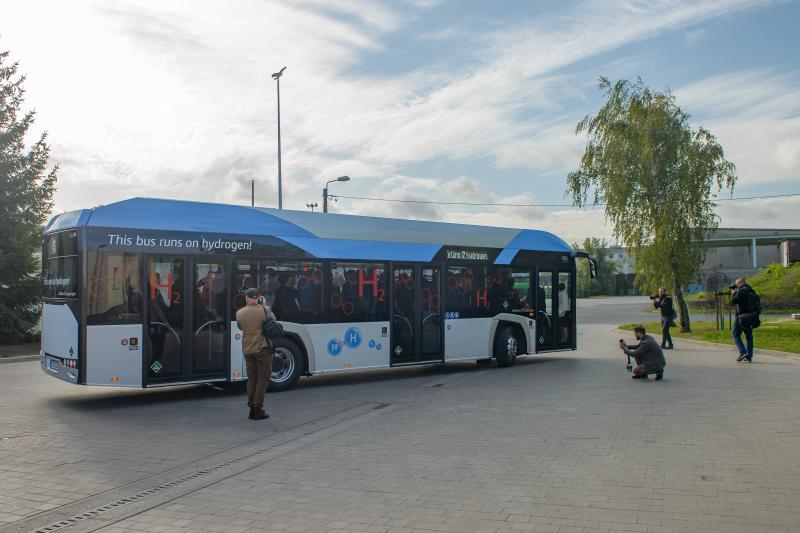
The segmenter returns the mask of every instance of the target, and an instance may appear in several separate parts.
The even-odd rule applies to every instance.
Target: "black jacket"
[[[673,315],[673,302],[670,296],[665,294],[663,297],[658,298],[654,300],[654,307],[660,309],[660,313],[662,317],[667,317],[671,318]]]
[[[731,303],[736,306],[736,315],[748,313],[755,311],[752,307],[752,295],[754,291],[748,284],[744,284],[735,291],[732,296]]]

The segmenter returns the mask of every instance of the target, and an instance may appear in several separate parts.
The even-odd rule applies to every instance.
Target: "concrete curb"
[[[20,362],[36,360],[40,359],[40,355],[24,355],[20,356],[13,356],[0,358],[0,364]]]
[[[712,348],[718,351],[729,351],[736,354],[736,347],[732,344],[724,344],[707,341],[677,337],[673,337],[676,342],[695,344],[708,348]],[[754,356],[761,355],[766,355],[794,359],[800,361],[800,354],[796,353],[778,351],[774,350],[761,349],[756,347]],[[612,331],[622,334],[630,334],[633,332],[616,328]]]

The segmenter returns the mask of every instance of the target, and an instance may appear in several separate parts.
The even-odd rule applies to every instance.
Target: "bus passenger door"
[[[392,320],[391,365],[398,365],[432,361],[441,361],[443,356],[443,324],[441,306],[441,267],[437,265],[422,265],[394,264],[392,270]]]
[[[420,313],[420,361],[442,360],[443,350],[443,327],[441,299],[441,267],[432,265],[422,265],[420,269],[420,293],[419,297]]]
[[[230,322],[228,318],[228,285],[225,274],[225,258],[216,258],[193,259],[192,330],[192,358],[191,377],[195,378],[203,376],[224,374],[226,370],[226,344],[229,340],[228,329]]]
[[[159,257],[147,257],[146,279],[147,319],[145,350],[145,383],[154,383],[174,381],[183,381],[185,357],[184,353],[187,342],[185,332],[186,319],[185,315],[186,285],[184,268],[185,260],[180,257]]]
[[[575,348],[574,324],[575,326],[574,299],[574,282],[575,274],[570,271],[559,271],[556,289],[557,330],[555,335],[557,348]]]
[[[147,321],[145,359],[145,382],[150,385],[200,381],[204,379],[215,380],[225,377],[227,364],[228,294],[229,290],[224,271],[224,258],[195,258],[152,256],[147,258],[145,277],[147,284]]]
[[[554,271],[537,271],[536,304],[536,342],[537,352],[546,351],[551,350],[555,348],[555,341],[556,319],[554,312],[555,305],[554,276]]]

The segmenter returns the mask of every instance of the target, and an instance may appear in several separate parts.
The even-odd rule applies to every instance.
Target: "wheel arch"
[[[284,328],[285,336],[297,344],[303,354],[304,364],[303,375],[312,375],[315,369],[314,358],[315,356],[313,344],[305,326],[301,324],[280,321]]]
[[[528,355],[531,346],[534,346],[528,326],[529,319],[523,316],[507,313],[503,313],[493,317],[489,338],[489,353],[493,353],[494,345],[498,331],[505,325],[509,325],[513,327],[517,333],[519,339],[522,343],[524,349],[520,350],[520,355]]]

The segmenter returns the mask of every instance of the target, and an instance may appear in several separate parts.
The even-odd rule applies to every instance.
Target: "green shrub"
[[[800,308],[800,263],[794,264],[787,268],[782,267],[779,263],[773,263],[757,274],[748,279],[748,283],[754,288],[761,298],[762,306],[766,309],[793,309]]]

